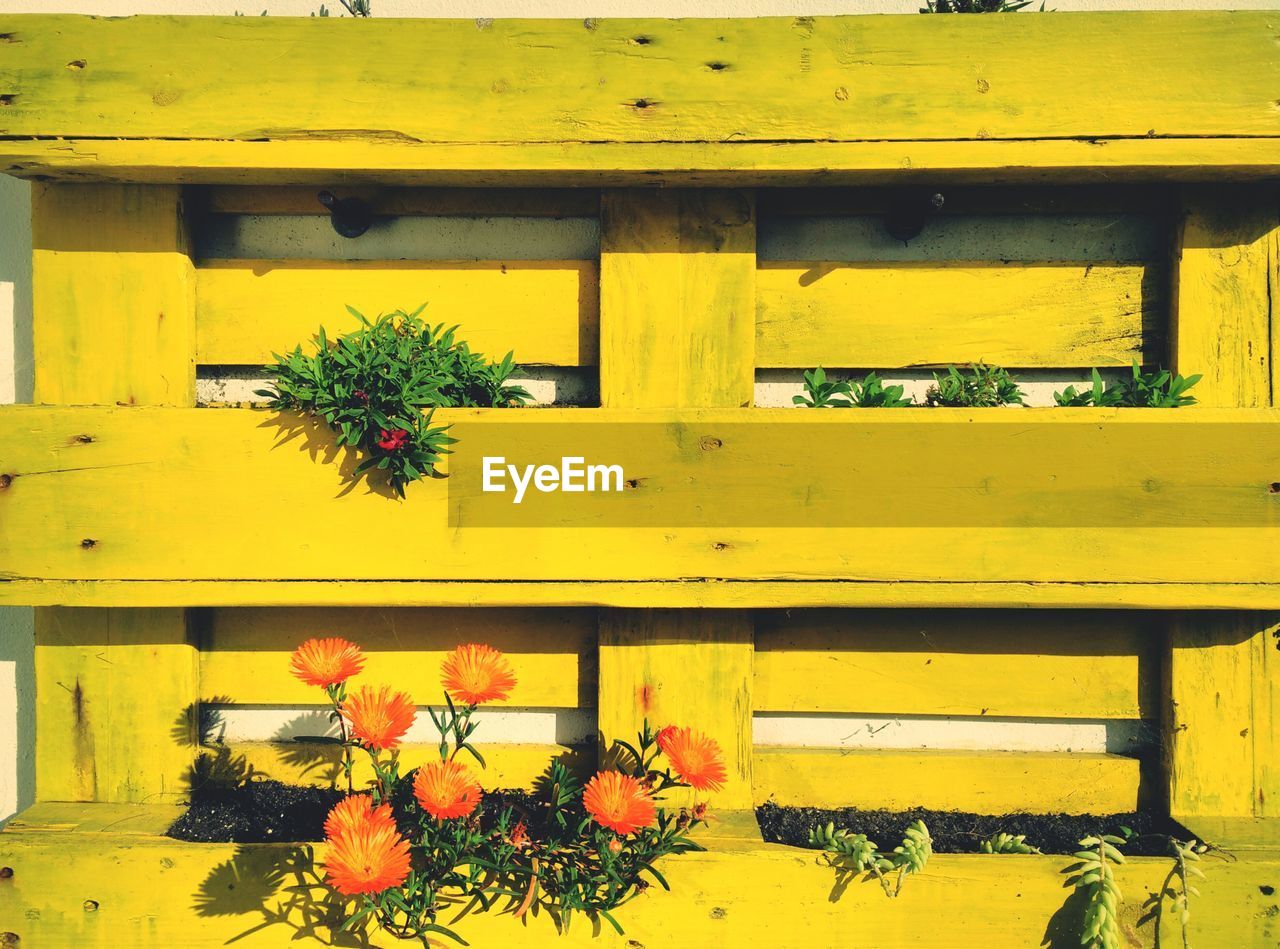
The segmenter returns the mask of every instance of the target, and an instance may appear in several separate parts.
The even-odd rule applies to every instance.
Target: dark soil
[[[1104,815],[1020,814],[997,816],[919,809],[901,812],[783,807],[768,803],[756,809],[757,818],[766,841],[807,848],[810,827],[831,821],[853,833],[863,833],[886,850],[898,845],[909,822],[923,819],[933,838],[936,853],[976,853],[982,840],[999,832],[1026,835],[1027,842],[1051,855],[1075,852],[1079,838],[1099,832],[1119,833],[1122,826],[1130,828],[1138,835],[1124,850],[1129,855],[1164,855],[1167,834],[1189,840],[1191,834],[1172,820],[1145,813]],[[323,823],[331,807],[345,795],[339,790],[288,785],[272,780],[253,780],[233,785],[206,785],[193,793],[191,806],[168,831],[168,836],[183,841],[249,843],[274,842],[313,842],[323,839]],[[539,796],[522,790],[486,792],[480,809],[482,826],[491,826],[503,810],[510,807],[513,820],[525,820],[532,838],[542,838],[546,807]],[[407,781],[402,783],[392,804],[406,829],[412,826],[411,792]]]
[[[346,794],[340,790],[289,785],[273,780],[252,780],[236,784],[208,784],[193,792],[190,808],[166,831],[169,837],[185,841],[208,843],[317,842],[324,838],[323,824],[330,810]],[[513,820],[525,819],[532,837],[539,838],[546,809],[533,794],[522,791],[494,791],[485,793],[480,809],[482,826],[489,826],[505,808],[511,808]],[[397,790],[393,805],[403,830],[413,827],[407,812],[412,808],[410,783],[404,780]]]
[[[768,802],[755,810],[765,841],[807,848],[810,828],[831,822],[854,833],[862,833],[885,850],[898,845],[908,824],[918,818],[925,823],[933,839],[933,849],[939,853],[978,853],[981,841],[999,832],[1026,835],[1026,842],[1047,854],[1069,854],[1077,851],[1080,838],[1100,832],[1121,835],[1120,827],[1129,827],[1137,835],[1123,850],[1129,856],[1157,856],[1167,854],[1167,835],[1189,840],[1192,835],[1173,820],[1144,812],[1106,815],[1014,814],[998,816],[919,809],[897,812],[844,808],[835,810],[779,806]]]
[[[256,780],[237,785],[206,785],[193,792],[191,806],[168,830],[167,835],[176,839],[195,842],[227,842],[242,843],[318,841],[323,838],[323,825],[330,808],[345,795],[334,789],[295,786],[269,780]]]

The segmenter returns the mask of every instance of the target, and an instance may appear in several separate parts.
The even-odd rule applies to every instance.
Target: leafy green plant
[[[1039,849],[1027,843],[1024,835],[1012,835],[1004,832],[1000,832],[982,841],[979,846],[979,852],[986,854],[1037,854],[1042,853]]]
[[[523,404],[532,398],[522,386],[507,384],[514,367],[512,352],[495,364],[455,337],[456,327],[432,326],[420,320],[421,307],[413,313],[395,312],[371,321],[348,306],[362,326],[331,341],[320,328],[315,355],[305,356],[299,346],[266,368],[276,375],[273,389],[257,390],[257,394],[269,398],[268,407],[280,411],[304,411],[320,418],[336,433],[338,445],[364,454],[355,475],[382,471],[395,491],[403,497],[406,483],[428,476],[454,440],[431,422],[434,408],[468,406],[506,407]]]
[[[1194,839],[1185,841],[1170,837],[1168,842],[1173,864],[1159,891],[1150,895],[1143,905],[1147,912],[1138,923],[1153,921],[1156,934],[1156,947],[1160,945],[1159,936],[1166,900],[1170,902],[1178,917],[1184,949],[1190,949],[1189,926],[1191,916],[1190,896],[1200,897],[1199,889],[1190,881],[1192,877],[1205,878],[1204,872],[1198,865],[1201,861],[1201,855],[1210,848]]]
[[[920,819],[909,824],[901,844],[890,853],[884,853],[863,834],[852,834],[832,823],[812,828],[810,832],[810,845],[822,849],[827,856],[829,864],[836,869],[838,874],[848,876],[870,873],[876,877],[888,897],[896,897],[900,893],[905,877],[923,872],[932,853],[932,839],[925,824]],[[897,877],[891,886],[890,875],[895,873]]]
[[[439,738],[438,756],[410,773],[401,773],[400,744],[415,721],[416,703],[408,693],[367,686],[350,689],[347,681],[362,670],[366,656],[357,645],[341,638],[307,640],[291,656],[292,672],[305,683],[322,688],[341,726],[336,742],[365,757],[374,777],[367,792],[352,793],[337,802],[325,822],[324,887],[342,899],[343,932],[376,922],[387,933],[428,944],[436,934],[464,941],[438,921],[442,912],[474,903],[485,909],[500,903],[518,919],[535,906],[546,909],[563,930],[577,912],[608,921],[620,935],[623,930],[611,913],[647,889],[651,880],[670,889],[655,863],[662,857],[703,849],[689,835],[706,822],[707,804],[673,810],[663,806],[663,794],[674,787],[715,792],[728,776],[718,744],[697,730],[669,726],[654,733],[646,721],[635,743],[617,742],[625,752],[614,768],[597,772],[585,786],[559,761],[551,763],[538,804],[483,796],[477,774],[460,758],[464,753],[484,768],[484,757],[471,741],[478,724],[471,719],[480,703],[505,700],[518,683],[504,654],[480,643],[459,646],[442,663],[443,703],[428,711]]]
[[[896,408],[914,405],[911,399],[903,397],[904,387],[900,385],[885,386],[874,371],[867,374],[862,381],[836,381],[828,380],[824,370],[821,366],[804,373],[805,394],[793,396],[793,404],[814,408]]]
[[[1054,397],[1058,406],[1075,407],[1091,406],[1102,407],[1130,407],[1175,408],[1196,404],[1197,400],[1187,392],[1203,377],[1198,374],[1186,377],[1161,369],[1151,372],[1143,372],[1135,359],[1130,375],[1111,385],[1105,385],[1097,369],[1091,370],[1092,384],[1090,388],[1079,391],[1072,385],[1061,392],[1055,392]]]
[[[1006,370],[979,362],[961,370],[952,364],[943,375],[934,374],[934,382],[926,394],[926,404],[933,406],[956,407],[989,407],[1007,405],[1022,405],[1024,397],[1015,380]]]
[[[1118,949],[1120,942],[1118,907],[1123,898],[1115,879],[1114,867],[1125,862],[1122,854],[1117,848],[1126,842],[1123,838],[1115,835],[1102,834],[1083,838],[1079,844],[1083,849],[1074,854],[1078,862],[1066,868],[1065,873],[1071,874],[1066,883],[1084,896],[1085,906],[1080,943],[1092,949]]]

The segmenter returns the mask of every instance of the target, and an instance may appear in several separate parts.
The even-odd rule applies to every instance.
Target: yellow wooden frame
[[[233,848],[184,845],[161,838],[197,752],[196,708],[217,684],[246,682],[254,699],[270,700],[275,679],[245,677],[246,664],[283,655],[201,654],[211,641],[191,606],[387,606],[583,609],[596,641],[566,636],[554,654],[516,661],[539,685],[539,703],[597,707],[601,747],[499,746],[492,780],[523,782],[552,754],[586,769],[643,718],[697,722],[719,740],[731,764],[714,853],[683,860],[674,895],[633,907],[626,937],[650,944],[838,939],[857,916],[860,939],[898,945],[935,917],[921,944],[1027,945],[1043,936],[1063,898],[1056,859],[944,857],[897,902],[860,887],[829,903],[830,872],[794,852],[742,838],[741,811],[761,802],[840,804],[837,788],[885,771],[869,803],[1119,810],[1158,796],[1196,832],[1242,848],[1241,861],[1219,868],[1193,925],[1233,946],[1273,939],[1275,849],[1280,784],[1280,669],[1271,650],[1280,609],[1268,441],[1234,455],[1213,488],[1261,521],[1257,527],[1099,529],[1050,557],[1051,533],[1008,527],[1015,557],[967,571],[917,557],[942,541],[893,529],[824,531],[823,541],[856,553],[804,561],[817,538],[680,530],[673,541],[627,535],[625,556],[545,531],[541,573],[496,578],[482,568],[491,548],[455,544],[446,571],[396,571],[383,560],[335,578],[333,551],[282,577],[179,547],[220,526],[209,499],[258,524],[301,491],[331,503],[335,469],[260,441],[260,414],[193,409],[195,365],[259,363],[279,337],[302,337],[317,301],[420,283],[474,311],[482,345],[557,367],[599,366],[602,409],[529,413],[527,423],[648,418],[669,424],[815,424],[751,409],[756,369],[845,361],[896,367],[984,357],[1027,366],[1122,365],[1135,356],[1203,374],[1200,407],[1175,418],[1188,443],[1208,444],[1209,423],[1275,425],[1280,382],[1279,48],[1270,12],[984,17],[861,17],[670,21],[424,21],[0,16],[0,171],[34,178],[36,402],[0,411],[0,602],[37,604],[38,805],[0,837],[0,920],[34,944],[174,943],[241,934],[246,915],[191,915],[192,889],[263,876],[280,852],[266,847]],[[865,711],[800,689],[822,675],[803,643],[771,643],[751,609],[821,607],[1149,608],[1164,611],[1142,634],[1112,628],[1099,655],[1041,657],[1040,674],[1062,676],[1051,701],[1006,688],[1003,702],[1021,714],[1163,719],[1164,771],[1127,756],[857,751],[755,747],[752,710]],[[961,186],[959,206],[1036,212],[1119,206],[1104,184],[1132,183],[1120,206],[1177,218],[1170,260],[849,266],[847,261],[757,261],[761,214],[878,213],[901,186]],[[314,186],[345,187],[385,214],[599,215],[601,260],[484,265],[196,260],[189,233],[206,213],[318,214]],[[1050,410],[1017,416],[1033,429],[1083,422],[1120,439],[1101,459],[1117,462],[1136,412],[1068,414]],[[223,753],[282,776],[324,781],[270,744],[244,743]],[[444,509],[426,484],[393,517],[440,532]],[[466,922],[482,945],[507,940],[515,923],[491,915]],[[902,714],[936,713],[924,678],[904,689]],[[1075,706],[1064,683],[1081,671],[1106,685]],[[501,316],[512,291],[531,301],[516,337]],[[393,518],[380,497],[343,500],[373,520]],[[1133,879],[1154,892],[1165,867],[1137,860]],[[868,545],[909,549],[898,565],[855,552]],[[956,431],[980,431],[993,415],[953,413]],[[937,324],[927,347],[895,317]],[[343,60],[332,48],[359,41],[380,54]],[[1200,485],[1175,467],[1152,490]],[[1019,672],[1017,654],[996,654],[999,675]],[[1119,477],[1096,494],[1124,508]],[[955,702],[985,715],[976,693],[958,689]],[[1029,186],[1017,200],[978,186]],[[281,931],[267,928],[245,943],[277,944]],[[1081,775],[1095,790],[1082,800],[1069,792]],[[998,340],[993,351],[970,353],[974,339]],[[976,286],[985,302],[953,306]],[[1150,564],[1173,539],[1182,553]],[[1025,317],[1052,313],[1051,333]],[[404,64],[430,62],[429,82]],[[261,897],[288,882],[268,874]],[[530,946],[554,938],[530,925]]]

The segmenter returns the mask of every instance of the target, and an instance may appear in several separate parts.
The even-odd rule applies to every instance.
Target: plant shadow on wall
[[[242,847],[210,872],[195,895],[193,910],[200,916],[248,916],[254,921],[237,939],[279,925],[334,946],[371,946],[374,939],[403,939],[439,946],[441,938],[466,942],[453,928],[477,912],[493,910],[527,926],[544,914],[560,932],[581,915],[596,936],[607,922],[619,935],[624,932],[615,912],[656,884],[669,889],[658,860],[701,849],[691,835],[708,821],[707,803],[673,809],[663,804],[666,791],[682,788],[715,793],[727,779],[722,753],[715,741],[692,729],[670,725],[654,732],[646,722],[634,743],[620,742],[616,763],[595,773],[584,785],[564,760],[552,760],[533,791],[483,791],[470,761],[486,768],[484,756],[474,743],[474,713],[481,703],[506,701],[517,682],[505,655],[483,644],[459,645],[442,663],[443,703],[426,708],[439,739],[425,764],[402,773],[401,745],[419,710],[408,693],[366,685],[348,691],[348,680],[364,668],[364,652],[345,639],[310,639],[292,654],[292,671],[307,684],[323,689],[338,731],[339,789],[300,788],[253,780],[250,768],[240,786],[251,794],[326,797],[323,809],[307,809],[316,825],[303,840],[325,838],[319,849],[299,842]],[[169,834],[192,840],[187,831],[202,820],[191,808]],[[287,840],[267,833],[231,839]],[[179,721],[188,735],[190,715]]]
[[[349,306],[361,327],[331,340],[322,327],[317,334],[315,353],[305,356],[300,345],[265,368],[276,376],[273,387],[256,391],[277,414],[264,425],[281,429],[276,448],[299,439],[313,460],[332,465],[340,456],[339,471],[346,486],[338,495],[346,495],[364,478],[371,493],[402,497],[411,481],[441,476],[436,468],[455,440],[431,420],[437,407],[518,407],[533,399],[523,387],[509,382],[515,367],[513,352],[493,363],[456,336],[457,327],[432,326],[421,319],[422,307],[410,314],[399,310],[371,321]]]

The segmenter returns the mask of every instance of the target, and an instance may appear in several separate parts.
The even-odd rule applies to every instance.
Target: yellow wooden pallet
[[[1077,943],[1057,857],[941,856],[896,901],[860,884],[839,895],[812,852],[763,845],[735,815],[757,803],[1090,812],[1164,806],[1199,835],[1234,847],[1237,860],[1212,865],[1191,923],[1197,946],[1272,946],[1280,936],[1280,658],[1272,635],[1280,625],[1280,193],[1280,49],[1274,12],[702,20],[484,21],[0,16],[0,170],[33,179],[36,404],[0,409],[0,603],[41,606],[37,616],[37,805],[0,833],[0,930],[31,946],[280,944],[296,935],[331,940],[314,907],[287,902],[289,847],[183,844],[161,836],[186,794],[200,703],[267,705],[308,701],[286,670],[287,652],[319,626],[364,639],[375,675],[428,701],[439,655],[460,641],[489,640],[511,655],[529,707],[594,710],[603,741],[633,730],[641,716],[697,721],[727,749],[731,775],[712,852],[670,860],[671,895],[651,892],[619,914],[627,936],[474,912],[457,924],[473,944],[1016,946]],[[744,445],[706,464],[747,492],[779,439],[843,466],[870,450],[918,473],[942,452],[988,487],[957,502],[928,479],[874,482],[887,498],[874,526],[529,527],[519,567],[494,572],[499,539],[449,528],[447,495],[437,482],[413,486],[405,503],[341,488],[344,470],[314,429],[285,444],[262,410],[195,408],[199,367],[258,364],[324,324],[341,332],[346,301],[370,313],[428,298],[485,351],[515,349],[522,362],[599,373],[600,408],[446,413],[460,426],[514,425],[532,443],[557,425],[649,424]],[[1162,363],[1203,375],[1197,407],[1157,418],[1137,410],[938,410],[892,418],[752,408],[757,372],[826,366],[918,367],[982,359],[1026,369]],[[203,258],[194,248],[211,215],[319,214],[318,186],[365,198],[380,215],[598,218],[599,259],[462,261]],[[972,215],[1138,214],[1168,237],[1156,250],[1081,259],[863,261],[761,257],[758,238],[770,220],[885,214],[907,187],[945,188],[951,207]],[[1143,721],[1161,734],[1155,754],[778,748],[752,740],[754,712]],[[347,536],[281,550],[271,524],[297,507],[338,512],[433,552],[386,545],[352,558]],[[553,754],[590,769],[595,747],[498,744],[488,782],[526,783]],[[272,777],[325,783],[334,772],[270,742],[242,742],[224,753]],[[1168,872],[1165,861],[1132,861],[1124,923],[1137,944],[1155,938],[1138,907]],[[1029,481],[1058,441],[1088,458],[1048,490]],[[910,522],[928,504],[948,508],[952,527]],[[691,464],[666,444],[673,497]],[[1089,515],[1085,527],[1053,520],[1066,501]],[[983,553],[957,555],[957,529]],[[867,675],[887,688],[847,688]]]

